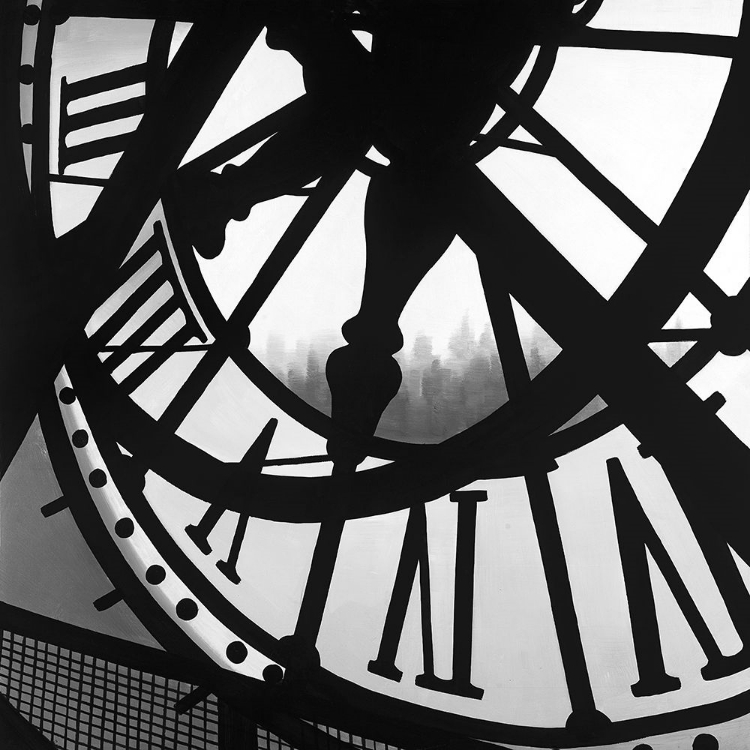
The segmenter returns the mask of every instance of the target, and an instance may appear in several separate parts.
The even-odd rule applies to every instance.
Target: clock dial
[[[56,469],[76,497],[67,503],[90,543],[130,572],[109,601],[152,599],[181,634],[219,665],[276,691],[280,705],[307,718],[330,717],[334,705],[346,724],[374,728],[388,716],[387,738],[448,737],[552,747],[604,745],[722,721],[746,712],[750,602],[743,504],[749,446],[741,418],[746,343],[741,330],[748,278],[736,222],[746,220],[746,152],[741,104],[748,73],[738,1],[721,29],[659,28],[646,10],[624,12],[615,0],[585,0],[519,43],[507,38],[490,94],[458,87],[450,75],[436,95],[434,73],[414,73],[417,86],[392,74],[394,48],[410,58],[385,10],[341,11],[334,34],[314,13],[300,38],[288,16],[239,10],[231,43],[206,67],[229,20],[189,7],[182,18],[136,20],[112,3],[111,18],[89,17],[85,3],[64,15],[44,14],[35,39],[35,68],[51,76],[34,82],[35,137],[30,150],[31,189],[51,252],[98,242],[109,251],[91,263],[102,277],[95,311],[71,350],[42,417]],[[484,344],[464,332],[474,371],[449,346],[419,366],[419,325],[437,342],[461,322],[460,300],[468,300],[467,326],[485,326]],[[303,385],[284,371],[287,345],[271,346],[271,336],[312,337],[322,325],[334,326],[323,354],[309,350]],[[320,113],[326,90],[304,59],[309,42],[326,65],[337,60],[335,83],[349,97]],[[115,63],[94,46],[84,63],[67,55],[90,31],[123,51]],[[478,110],[466,133],[450,131],[445,112],[459,101]],[[470,412],[472,378],[487,372],[495,393]],[[426,51],[434,43],[424,18],[400,19]],[[441,151],[462,137],[461,158],[421,176]],[[410,422],[410,397],[432,414],[430,423]],[[435,421],[458,404],[467,408],[463,419]],[[383,107],[375,130],[364,127],[374,116],[368,95]],[[721,201],[706,197],[705,184],[723,185]],[[511,2],[506,10],[518,30],[524,18]],[[540,335],[555,356],[541,363]],[[366,86],[371,64],[383,90]],[[689,103],[690,117],[668,120]],[[195,80],[196,104],[183,92]]]

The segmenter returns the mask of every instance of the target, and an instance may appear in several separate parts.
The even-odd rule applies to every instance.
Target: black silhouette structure
[[[282,3],[274,8],[268,22],[268,45],[290,51],[303,67],[309,103],[294,125],[279,132],[241,167],[228,166],[220,176],[213,173],[200,175],[185,187],[186,216],[195,218],[192,241],[198,252],[208,259],[221,252],[226,222],[247,217],[254,203],[298,190],[322,175],[350,169],[373,145],[390,159],[390,166],[372,176],[366,206],[367,268],[361,310],[343,329],[348,345],[330,356],[326,368],[333,395],[333,420],[357,434],[372,435],[385,407],[399,390],[401,372],[391,357],[404,345],[397,319],[417,285],[448,247],[459,230],[439,186],[463,166],[474,163],[470,147],[495,109],[498,88],[508,87],[526,62],[534,44],[569,23],[572,5],[564,0],[529,2],[412,2],[405,4],[385,1],[352,5],[338,15],[323,3]],[[332,440],[328,449],[339,469],[352,470],[365,456],[346,440]],[[372,51],[368,52],[351,33],[352,23],[373,34]],[[208,203],[214,212],[200,210]]]
[[[732,553],[750,564],[746,494],[750,485],[750,451],[716,415],[724,396],[700,400],[686,382],[719,352],[732,357],[746,352],[750,283],[730,298],[703,271],[750,189],[750,151],[746,94],[750,71],[747,12],[737,38],[706,34],[610,31],[588,27],[602,1],[544,0],[184,0],[47,0],[40,6],[7,0],[0,16],[2,112],[19,112],[20,86],[33,86],[33,123],[0,118],[2,350],[0,467],[5,473],[37,412],[64,495],[39,509],[45,518],[69,511],[113,584],[91,605],[102,612],[125,600],[174,657],[154,660],[153,670],[190,688],[173,705],[178,714],[203,704],[223,748],[247,747],[262,726],[300,747],[352,748],[354,733],[403,747],[485,748],[503,742],[552,748],[633,741],[667,732],[715,724],[750,712],[750,689],[724,701],[621,721],[608,719],[596,704],[548,473],[558,457],[623,423],[641,443],[640,454],[658,461],[675,492],[743,645],[736,655],[725,656],[644,511],[620,461],[612,457],[606,466],[638,673],[632,696],[649,697],[679,690],[682,682],[665,667],[647,555],[657,564],[706,660],[700,678],[712,681],[750,668],[750,597]],[[424,670],[417,687],[481,702],[485,691],[472,674],[477,509],[487,493],[462,489],[476,479],[523,477],[528,493],[570,704],[568,721],[559,727],[532,727],[475,720],[398,701],[349,684],[326,670],[316,646],[346,521],[409,508],[409,518],[378,649],[366,666],[372,675],[399,682],[398,649],[411,593],[418,580]],[[731,70],[708,136],[662,223],[654,223],[532,107],[550,76],[559,46],[659,51],[730,58]],[[507,400],[489,416],[436,445],[410,445],[373,436],[383,413],[398,392],[403,374],[393,355],[404,345],[398,319],[408,299],[457,235],[477,256]],[[367,267],[360,310],[342,329],[347,344],[329,355],[325,368],[332,399],[330,420],[293,394],[248,351],[249,325],[354,170],[370,175],[365,217]],[[211,535],[225,512],[236,514],[234,539],[217,566],[230,583],[240,585],[238,563],[250,519],[321,525],[293,633],[277,640],[235,607],[173,541],[148,505],[144,477],[150,470],[209,505],[201,520],[186,529],[187,538],[205,555],[213,551]],[[612,299],[604,300],[476,166],[476,161],[500,146],[534,150],[557,159],[648,245]],[[270,420],[238,463],[220,461],[175,434],[222,365],[231,360],[286,412],[327,439],[326,455],[269,460],[277,422]],[[181,160],[233,74],[264,28],[268,45],[291,53],[304,70],[306,95],[180,168]],[[49,175],[50,76],[55,28],[74,16],[153,19],[147,60],[143,64],[61,87],[58,174]],[[305,195],[306,201],[228,319],[219,315],[199,277],[193,249],[207,260],[222,253],[226,223],[248,216],[256,204],[287,194]],[[138,528],[154,541],[195,596],[179,600],[174,616],[187,623],[208,609],[236,635],[224,652],[233,665],[247,660],[249,644],[277,662],[254,681],[217,668],[148,593],[167,579],[164,567],[152,564],[142,576],[130,567],[116,544]],[[426,502],[448,494],[455,505],[457,527],[451,676],[435,675]],[[50,182],[76,181],[67,168],[97,157],[122,153],[86,221],[56,238],[51,219]],[[150,262],[159,265],[150,285],[169,285],[168,302],[118,345],[111,343],[154,289],[144,284],[89,338],[82,332],[92,313]],[[158,419],[139,408],[130,395],[176,353],[194,350],[206,353]],[[530,373],[511,305],[511,293],[563,349],[541,372]],[[80,651],[145,672],[150,654],[67,631],[63,636]],[[712,312],[710,329],[666,332],[661,328],[689,292]],[[68,146],[66,136],[91,126],[136,115],[143,117],[134,133]],[[107,530],[91,492],[115,485],[131,511]],[[45,622],[3,605],[3,630],[41,642]],[[299,479],[262,473],[264,467],[285,463],[333,462],[333,475]],[[73,102],[134,83],[145,83],[145,96],[81,111]],[[670,368],[647,347],[650,341],[695,341],[688,353]],[[176,310],[185,321],[164,345],[148,347],[148,337]],[[135,243],[158,199],[169,220],[137,248]],[[34,64],[20,64],[23,27],[37,27]],[[101,463],[83,475],[77,457],[96,437]],[[150,355],[118,383],[110,374],[134,353]],[[570,428],[561,429],[597,396],[608,406]],[[174,23],[194,25],[168,66]],[[537,45],[540,51],[520,94],[510,88]],[[268,137],[267,141],[244,165],[214,169]],[[693,748],[719,747],[714,735],[694,731]],[[541,145],[512,142],[511,134],[520,123]],[[68,423],[80,403],[89,421],[69,434]],[[390,460],[388,466],[357,472],[367,455]],[[53,391],[53,382],[64,364],[72,385]],[[497,103],[505,114],[487,133],[481,133]],[[384,168],[366,158],[373,146],[390,161]],[[371,52],[356,40],[354,28],[372,34]],[[201,310],[204,323],[192,312],[183,279]],[[28,181],[23,146],[34,152]],[[20,667],[9,657],[7,685]]]

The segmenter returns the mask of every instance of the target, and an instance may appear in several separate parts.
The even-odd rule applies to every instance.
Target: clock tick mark
[[[93,603],[96,610],[102,612],[109,609],[124,599],[122,595],[116,588],[108,593],[100,597]]]
[[[64,495],[48,503],[41,507],[41,512],[44,517],[48,518],[57,513],[68,508],[69,504],[67,499]]]

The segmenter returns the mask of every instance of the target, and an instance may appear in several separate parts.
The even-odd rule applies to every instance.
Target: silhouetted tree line
[[[477,337],[466,315],[449,339],[447,351],[442,354],[433,352],[433,339],[423,334],[417,336],[410,350],[403,350],[396,355],[403,373],[401,389],[382,415],[377,434],[390,439],[427,443],[438,442],[471,426],[490,414],[509,399],[492,330],[489,323]],[[283,338],[273,334],[268,339],[265,360],[272,372],[295,393],[322,412],[330,415],[331,395],[325,375],[325,363],[330,352],[342,344],[336,334],[322,334],[307,342],[298,342],[294,350],[287,350]],[[530,377],[535,377],[556,355],[559,349],[541,328],[537,327],[530,336],[521,337]],[[679,341],[654,346],[662,357],[671,365],[682,355],[684,345]],[[602,408],[605,403],[598,397],[567,424],[578,422]]]

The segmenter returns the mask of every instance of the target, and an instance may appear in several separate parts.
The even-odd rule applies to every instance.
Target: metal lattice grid
[[[341,747],[336,740],[347,744],[352,748],[358,750],[401,750],[398,747],[378,741],[371,740],[322,724],[310,725],[310,743],[309,747],[313,747],[317,750],[326,750],[333,747]],[[257,730],[257,744],[258,750],[299,750],[265,729],[259,726]],[[321,732],[313,732],[314,728]]]
[[[187,713],[179,714],[174,710],[175,702],[194,689],[193,685],[127,667],[3,630],[0,658],[0,688],[14,708],[62,750],[150,750],[155,747],[171,750],[218,750],[218,706],[215,696],[210,696]]]
[[[338,740],[348,743],[354,748],[358,750],[401,750],[396,746],[368,739],[328,726],[317,724],[317,728]]]

